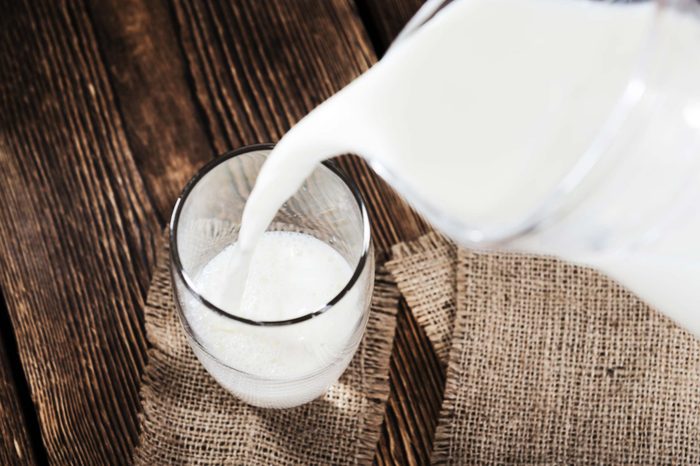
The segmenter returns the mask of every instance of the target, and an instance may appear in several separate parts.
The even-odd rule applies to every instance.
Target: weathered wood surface
[[[0,169],[4,179],[0,186],[0,276],[19,349],[19,355],[30,386],[46,448],[52,462],[93,464],[128,463],[137,436],[138,388],[146,348],[141,311],[153,261],[153,232],[159,230],[154,211],[133,158],[88,12],[82,2],[26,1],[5,2],[0,37],[0,135]]]
[[[0,22],[0,167],[7,180],[0,187],[0,276],[19,349],[19,357],[27,377],[48,457],[54,463],[127,464],[137,440],[138,381],[146,360],[142,308],[153,258],[154,235],[165,223],[178,191],[198,166],[214,154],[249,143],[277,140],[296,120],[370,66],[377,58],[363,21],[384,25],[383,48],[408,14],[385,19],[386,8],[359,8],[351,0],[202,2],[193,0],[88,0],[84,1],[4,0]],[[442,392],[443,374],[427,339],[405,307],[401,309],[391,372],[392,391],[377,463],[426,463]],[[370,207],[376,243],[381,248],[423,234],[429,227],[357,157],[343,157],[338,164],[358,183]],[[418,5],[407,1],[404,13]]]
[[[177,24],[172,13],[173,6],[166,0],[87,0],[102,53],[102,57],[118,101],[128,143],[137,167],[162,221],[167,221],[176,198],[186,182],[198,168],[213,157],[215,153],[189,79],[190,73],[183,55]]]

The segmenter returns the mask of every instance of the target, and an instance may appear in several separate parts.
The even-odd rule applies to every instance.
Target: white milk
[[[645,92],[632,80],[652,24],[659,19],[654,3],[624,4],[578,0],[458,0],[445,7],[438,15],[393,47],[379,63],[304,118],[282,138],[264,165],[244,213],[240,238],[241,256],[234,262],[243,264],[280,205],[293,194],[319,160],[350,151],[367,158],[383,176],[441,229],[468,245],[480,238],[466,237],[458,225],[474,225],[504,232],[528,220],[567,177],[601,133],[602,126],[622,107],[621,100]],[[546,242],[519,241],[513,246],[526,251],[556,254],[564,258],[598,266],[683,324],[700,334],[699,308],[700,215],[696,201],[684,215],[690,218],[670,241],[679,257],[668,258],[669,247],[645,244],[644,253],[628,246],[614,246],[606,230],[630,241],[647,226],[637,226],[636,214],[657,208],[659,193],[673,192],[674,180],[695,173],[684,163],[658,164],[685,140],[672,137],[680,107],[664,106],[652,110],[663,130],[639,124],[637,151],[652,169],[620,195],[610,188],[610,208],[602,201],[571,221],[553,229]],[[685,86],[700,70],[698,55],[688,55],[688,46],[699,47],[697,19],[667,10],[663,15],[662,35],[679,47],[668,47],[671,69],[682,64],[688,71]],[[630,145],[607,148],[606,157],[613,159],[632,150]],[[656,95],[647,88],[645,98],[649,104]],[[606,246],[596,253],[596,241]],[[659,166],[665,177],[654,174]],[[616,179],[626,186],[625,175]]]
[[[317,398],[340,374],[355,350],[354,332],[361,323],[362,303],[358,300],[359,292],[353,289],[330,310],[305,322],[275,327],[259,327],[238,322],[203,308],[195,302],[183,307],[187,322],[207,352],[230,367],[252,376],[253,381],[242,378],[216,363],[195,346],[195,351],[212,375],[225,387],[252,404],[279,407],[293,406]],[[257,321],[274,321],[292,319],[321,309],[345,287],[354,272],[344,258],[329,245],[308,235],[288,232],[267,232],[261,238],[250,264],[249,276],[239,308],[228,264],[233,260],[234,246],[229,246],[207,263],[195,278],[195,287],[215,305],[238,316]],[[282,382],[296,381],[323,370],[326,374],[314,380],[276,389],[268,384],[257,385],[253,379],[275,380]]]

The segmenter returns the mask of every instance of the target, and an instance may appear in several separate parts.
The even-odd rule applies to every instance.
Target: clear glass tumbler
[[[211,297],[198,291],[196,277],[210,260],[237,240],[243,208],[272,145],[253,145],[227,153],[203,167],[186,186],[175,206],[170,225],[171,272],[179,317],[193,351],[207,370],[222,386],[245,402],[259,407],[282,408],[300,405],[319,397],[345,370],[359,345],[368,319],[374,272],[374,257],[367,213],[357,188],[330,164],[320,165],[306,181],[300,190],[281,207],[268,230],[303,233],[324,242],[341,254],[353,271],[351,277],[342,290],[322,307],[309,312],[301,311],[296,318],[278,321],[258,321],[236,315],[236,310],[223,309],[211,303]],[[277,369],[271,374],[266,364],[273,360]]]

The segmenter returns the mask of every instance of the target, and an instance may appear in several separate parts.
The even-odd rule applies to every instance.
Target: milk
[[[318,397],[344,370],[357,345],[356,329],[362,325],[363,306],[357,287],[352,289],[334,306],[322,314],[303,322],[280,326],[262,327],[242,323],[204,308],[192,296],[183,310],[186,321],[202,348],[195,344],[195,351],[209,371],[222,385],[249,403],[271,407],[294,406]],[[292,319],[323,309],[350,281],[353,270],[344,258],[328,244],[305,234],[288,232],[267,232],[261,238],[250,263],[248,278],[240,303],[235,292],[229,264],[234,260],[235,245],[228,246],[206,264],[195,278],[195,288],[219,308],[241,317],[257,321],[276,321]],[[251,376],[243,378],[228,368]],[[275,387],[275,381],[287,385]],[[320,377],[308,377],[320,372]]]
[[[693,118],[700,121],[700,108],[688,107],[700,77],[698,19],[649,3],[623,4],[577,0],[461,0],[450,3],[424,25],[404,37],[379,63],[304,118],[282,138],[264,165],[244,212],[238,252],[232,262],[240,265],[239,280],[245,281],[246,264],[278,207],[295,192],[319,160],[347,152],[360,154],[434,224],[465,246],[482,246],[485,239],[499,239],[502,246],[521,251],[550,254],[599,268],[700,336],[700,270],[700,196],[679,187],[700,184],[696,132],[689,131]],[[686,208],[672,220],[673,207],[686,202]],[[654,55],[653,38],[665,48]],[[657,66],[650,72],[642,68],[648,61]]]

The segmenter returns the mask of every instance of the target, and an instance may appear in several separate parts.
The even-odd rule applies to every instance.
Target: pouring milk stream
[[[557,256],[600,269],[683,326],[700,336],[700,18],[693,12],[654,3],[619,4],[581,0],[456,0],[441,9],[435,16],[393,46],[380,62],[306,116],[281,139],[264,165],[243,214],[242,227],[229,270],[234,282],[228,290],[243,290],[250,257],[275,213],[321,160],[351,151],[363,157],[438,228],[466,247],[492,247]],[[240,302],[240,297],[228,296],[229,301]]]

